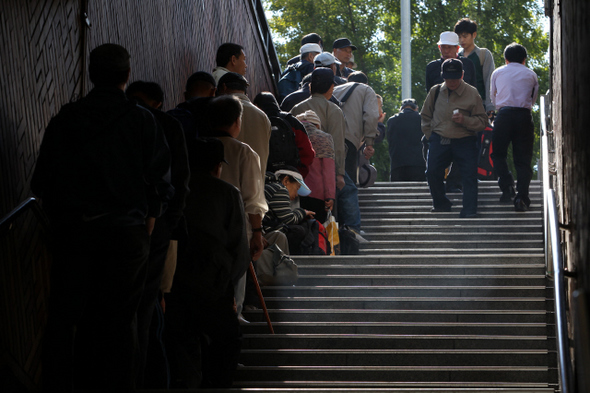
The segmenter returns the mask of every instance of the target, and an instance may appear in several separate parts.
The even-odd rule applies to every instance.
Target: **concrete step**
[[[528,366],[546,366],[550,357],[555,358],[556,352],[545,350],[508,350],[502,349],[480,350],[430,349],[323,349],[316,350],[311,349],[253,349],[244,351],[240,357],[240,362],[246,366],[255,362],[259,366],[270,366],[278,364],[287,365],[312,365],[321,366],[326,364],[348,366],[420,366],[431,367],[452,365],[457,367],[478,366],[493,366],[500,365],[517,367]],[[264,361],[259,362],[258,357]]]
[[[414,221],[407,225],[399,224],[391,221],[387,223],[383,223],[379,225],[367,225],[364,219],[362,229],[369,235],[374,234],[384,234],[401,232],[402,233],[418,233],[432,231],[439,231],[447,233],[462,233],[468,230],[468,233],[477,234],[510,233],[518,235],[525,234],[529,232],[536,233],[542,230],[542,226],[533,223],[528,225],[510,225],[487,223],[484,225],[464,225],[442,224],[432,220],[419,222]]]
[[[479,241],[502,241],[506,240],[533,241],[543,241],[543,232],[533,231],[527,231],[523,233],[505,232],[468,232],[463,229],[462,231],[449,232],[441,230],[437,230],[407,231],[375,231],[364,228],[366,234],[362,236],[368,240],[372,241],[379,240],[412,240],[417,241],[423,239],[428,239],[451,242],[461,242],[467,239],[471,240],[476,239]]]
[[[507,309],[487,310],[463,310],[419,309],[415,310],[399,309],[322,309],[295,308],[291,309],[268,309],[272,323],[279,322],[331,322],[335,321],[346,322],[397,322],[460,323],[554,323],[554,314],[543,309],[537,310],[511,310]],[[247,320],[253,323],[265,321],[264,313],[261,309],[242,312]]]
[[[496,297],[541,297],[550,295],[550,290],[543,285],[539,286],[526,285],[522,286],[504,286],[496,285],[492,286],[472,285],[455,286],[433,285],[353,285],[338,285],[334,283],[329,286],[275,286],[265,288],[265,296],[320,297],[324,298],[345,296],[352,297],[376,297],[385,296],[408,297],[481,297],[485,296]]]
[[[423,265],[436,265],[453,267],[457,265],[476,264],[481,266],[494,265],[527,265],[532,263],[545,264],[543,252],[524,254],[500,254],[496,251],[493,255],[482,254],[481,252],[476,252],[469,254],[463,253],[459,254],[455,253],[451,253],[440,255],[390,255],[386,254],[382,255],[372,255],[360,256],[356,255],[346,256],[307,256],[298,255],[292,257],[298,265],[320,264],[331,265],[335,264],[342,265],[383,265],[400,264]]]
[[[421,265],[415,264],[360,264],[356,265],[337,263],[327,263],[308,261],[297,260],[300,281],[304,276],[309,277],[315,276],[328,279],[335,275],[349,275],[360,278],[364,275],[390,275],[392,280],[398,277],[405,277],[419,279],[425,276],[435,279],[439,277],[448,277],[467,278],[483,276],[494,279],[498,278],[523,277],[527,280],[532,279],[545,278],[545,264],[521,264],[517,265],[501,264],[488,265],[466,264],[462,265],[456,264],[451,266],[436,264]]]
[[[364,274],[360,275],[356,274],[319,274],[315,275],[303,274],[304,269],[299,269],[299,278],[297,282],[297,287],[305,287],[314,286],[325,287],[330,285],[347,286],[383,286],[387,285],[396,286],[408,285],[423,286],[445,286],[449,287],[472,286],[484,287],[497,286],[505,286],[509,287],[520,286],[533,286],[546,288],[546,280],[545,275],[441,275],[406,275]]]
[[[453,382],[445,381],[429,382],[425,381],[415,382],[363,381],[304,381],[240,381],[234,382],[234,386],[252,391],[268,393],[302,392],[309,393],[328,393],[332,392],[345,393],[406,393],[410,392],[431,393],[554,393],[556,389],[547,384],[515,382],[488,382],[484,384],[476,382]],[[236,392],[236,389],[219,389],[215,390],[200,390],[197,392],[225,393]],[[187,393],[194,393],[190,389]]]
[[[410,366],[337,366],[330,365],[318,366],[245,366],[239,368],[237,374],[239,379],[257,381],[266,379],[271,374],[276,380],[291,381],[307,381],[311,378],[326,381],[342,381],[352,383],[359,380],[380,381],[421,382],[421,381],[488,382],[506,381],[524,383],[555,379],[557,369],[551,369],[545,366],[522,366],[518,367],[501,365],[493,366],[470,366],[460,367],[451,365],[447,366],[414,367]]]
[[[530,349],[546,349],[554,350],[554,337],[543,335],[481,335],[457,334],[453,335],[435,334],[431,335],[409,334],[304,334],[243,334],[244,348],[269,349],[283,349],[287,348],[310,349],[431,349]]]
[[[375,309],[398,310],[517,310],[541,310],[552,309],[551,299],[544,297],[465,297],[437,297],[409,296],[403,297],[389,296],[375,296],[359,297],[347,296],[329,297],[269,296],[265,296],[265,302],[268,308],[275,309],[318,309],[322,310],[339,309]]]
[[[369,246],[362,246],[360,249],[360,255],[428,255],[436,259],[436,255],[445,254],[472,254],[479,253],[483,257],[487,257],[486,256],[499,258],[506,254],[521,254],[542,253],[544,249],[541,247],[536,248],[528,247],[525,248],[516,246],[509,248],[492,248],[488,247],[484,248],[464,248],[459,244],[451,244],[447,247],[419,248],[393,248],[389,247],[377,248],[369,248]]]
[[[507,214],[506,217],[494,217],[490,215],[483,215],[473,219],[459,218],[459,209],[455,212],[447,213],[424,213],[421,218],[417,212],[414,217],[396,217],[380,215],[371,215],[365,216],[361,214],[363,230],[367,226],[377,226],[388,227],[391,225],[403,226],[426,225],[456,226],[460,227],[464,230],[473,227],[481,227],[491,225],[496,225],[500,222],[506,227],[510,227],[514,225],[536,225],[538,229],[542,228],[543,222],[542,215],[534,215],[526,214],[529,212],[521,213]]]
[[[475,235],[467,239],[457,240],[451,243],[449,240],[432,237],[428,239],[410,240],[399,239],[381,240],[370,240],[370,242],[360,244],[361,249],[390,249],[420,248],[425,251],[432,249],[450,248],[461,249],[505,249],[514,248],[522,250],[529,249],[543,250],[544,243],[542,238],[533,240],[522,240],[513,238],[507,239],[477,239]]]
[[[273,322],[274,333],[281,334],[384,334],[447,335],[520,335],[534,336],[543,335],[555,335],[554,329],[548,328],[546,322],[534,323],[460,322],[375,322],[371,321],[359,322],[347,322],[336,321],[332,322]],[[245,334],[263,334],[268,333],[269,329],[266,322],[251,322],[242,328]]]

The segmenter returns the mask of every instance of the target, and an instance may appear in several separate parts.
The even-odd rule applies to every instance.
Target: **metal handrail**
[[[555,312],[556,326],[556,337],[558,349],[558,354],[560,381],[561,393],[567,393],[571,392],[570,388],[572,380],[572,372],[567,325],[566,306],[566,296],[565,279],[560,240],[559,231],[559,224],[555,200],[555,192],[551,188],[546,196],[545,200],[548,210],[548,215],[549,231],[551,244],[554,278]]]
[[[41,208],[36,198],[30,197],[21,203],[5,216],[0,220],[0,235],[7,233],[10,229],[13,222],[19,217],[27,211],[31,209],[39,221],[42,225],[44,229],[49,230],[49,224],[47,218]]]
[[[556,339],[557,343],[560,381],[561,393],[570,393],[573,379],[572,365],[570,356],[566,309],[566,290],[564,269],[559,228],[559,221],[556,204],[555,192],[550,186],[548,136],[545,113],[545,96],[541,96],[541,126],[542,132],[541,143],[544,210],[545,222],[545,253],[547,270],[549,275],[553,275],[554,285],[556,332]],[[552,245],[549,253],[548,244]]]

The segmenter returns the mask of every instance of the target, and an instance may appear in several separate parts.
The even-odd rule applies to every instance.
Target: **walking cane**
[[[264,312],[268,327],[269,327],[271,334],[274,334],[274,332],[272,324],[261,290],[259,283],[257,279],[256,273],[252,261],[249,266],[249,271],[250,273],[256,288],[256,290]]]

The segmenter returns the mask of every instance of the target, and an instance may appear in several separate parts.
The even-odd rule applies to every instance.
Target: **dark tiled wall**
[[[121,0],[99,1],[77,0],[0,0],[0,218],[30,195],[29,182],[45,127],[62,105],[88,92],[91,86],[86,74],[86,59],[91,49],[103,43],[114,42],[127,47],[132,57],[131,81],[141,79],[159,82],[165,91],[165,110],[181,101],[185,82],[189,75],[198,70],[212,71],[215,65],[215,51],[221,43],[230,41],[244,45],[247,57],[251,97],[261,91],[274,89],[270,68],[253,11],[252,0]],[[14,378],[30,389],[38,384],[40,372],[39,352],[48,290],[48,261],[43,232],[34,216],[29,213],[16,221],[8,235],[0,235],[0,382]],[[81,16],[85,11],[88,17],[90,28]]]

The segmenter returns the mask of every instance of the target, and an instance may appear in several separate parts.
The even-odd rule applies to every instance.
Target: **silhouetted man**
[[[50,306],[43,350],[43,383],[45,391],[71,391],[75,381],[75,387],[105,391],[130,390],[134,388],[134,320],[145,279],[145,270],[149,249],[149,238],[156,218],[162,214],[165,201],[170,199],[174,191],[170,184],[170,153],[163,134],[149,111],[127,100],[123,91],[130,74],[129,54],[122,46],[106,43],[90,52],[89,75],[94,87],[88,95],[76,102],[65,105],[49,124],[45,133],[30,188],[41,198],[52,226],[53,257]]]

